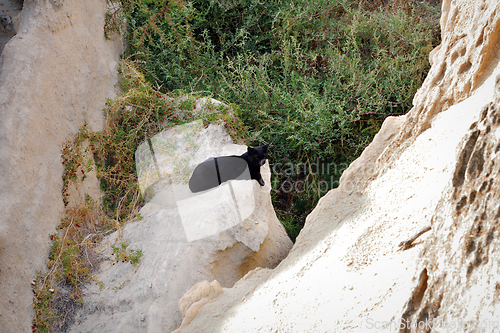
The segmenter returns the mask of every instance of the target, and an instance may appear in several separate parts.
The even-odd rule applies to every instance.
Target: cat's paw
[[[265,184],[262,178],[258,180],[258,183],[261,185],[259,186],[264,186]]]

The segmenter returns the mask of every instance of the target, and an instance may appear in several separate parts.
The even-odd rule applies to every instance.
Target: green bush
[[[286,222],[290,236],[294,239],[319,197],[336,186],[343,169],[356,158],[372,139],[387,116],[404,114],[410,109],[413,96],[429,70],[428,52],[439,43],[439,9],[436,4],[424,1],[388,1],[314,0],[310,1],[202,0],[187,2],[180,0],[121,0],[118,11],[109,13],[109,30],[120,14],[126,18],[127,56],[139,66],[148,81],[163,93],[179,91],[204,93],[236,106],[247,131],[246,136],[251,145],[271,143],[270,155],[273,172],[273,201],[279,217]]]

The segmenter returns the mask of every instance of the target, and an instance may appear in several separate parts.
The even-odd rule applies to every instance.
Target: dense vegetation
[[[357,1],[345,0],[280,1],[236,0],[198,0],[194,1],[172,0],[121,0],[108,17],[107,32],[118,28],[126,37],[128,47],[126,57],[137,65],[151,84],[163,93],[182,92],[210,96],[233,105],[245,127],[249,145],[271,144],[271,164],[273,172],[273,200],[279,216],[293,239],[321,195],[338,184],[338,178],[350,162],[357,157],[377,132],[386,116],[403,114],[410,109],[413,96],[429,69],[428,52],[439,43],[439,3],[426,1],[388,0]]]

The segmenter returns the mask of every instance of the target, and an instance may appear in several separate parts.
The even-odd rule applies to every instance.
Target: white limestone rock
[[[122,49],[121,40],[107,41],[103,33],[106,3],[100,0],[66,0],[55,6],[56,1],[25,1],[1,1],[6,5],[1,8],[4,12],[14,3],[23,6],[22,13],[8,13],[13,19],[16,35],[0,33],[0,46],[3,50],[0,59],[0,288],[0,331],[5,332],[30,332],[34,314],[32,306],[33,296],[30,283],[39,271],[46,271],[46,262],[51,244],[48,234],[53,233],[63,214],[64,205],[61,193],[63,166],[61,162],[61,150],[65,142],[73,137],[86,120],[91,131],[102,130],[104,124],[102,111],[108,98],[116,96],[117,65]],[[78,189],[80,194],[89,193],[97,200],[100,194],[98,183],[90,174],[87,183]]]
[[[83,310],[77,316],[75,325],[71,328],[71,332],[137,332],[143,330],[150,332],[169,332],[180,326],[183,318],[177,302],[194,285],[203,281],[218,281],[222,287],[230,287],[251,270],[257,267],[274,268],[288,253],[292,244],[283,227],[277,219],[271,203],[270,192],[270,171],[267,163],[261,170],[266,184],[263,188],[255,180],[237,181],[232,185],[245,187],[254,193],[251,201],[238,201],[238,207],[254,205],[250,215],[241,222],[223,230],[190,241],[186,232],[186,227],[178,208],[178,193],[174,193],[181,184],[160,184],[155,187],[155,196],[140,211],[143,220],[129,223],[121,230],[107,237],[111,245],[126,242],[133,249],[141,249],[144,254],[140,266],[134,268],[128,263],[119,263],[112,265],[108,262],[103,263],[97,278],[104,283],[105,288],[100,291],[98,285],[90,285]],[[211,125],[200,133],[198,145],[203,151],[195,153],[196,163],[187,160],[188,169],[192,169],[200,162],[212,156],[240,154],[246,151],[246,146],[232,144],[229,136],[222,125]],[[225,214],[233,198],[218,195],[217,188],[207,192],[210,204],[201,208],[193,207],[192,211],[200,214],[198,218],[214,226],[222,220],[228,220],[235,215]],[[185,149],[180,149],[173,161],[182,160]],[[189,310],[189,316],[194,316],[199,304]],[[157,164],[162,165],[160,156]]]

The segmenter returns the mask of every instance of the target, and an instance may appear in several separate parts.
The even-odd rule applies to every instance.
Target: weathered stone
[[[196,314],[199,308],[213,299],[219,295],[223,291],[219,283],[215,279],[211,284],[207,281],[203,281],[199,283],[194,286],[180,299],[179,304],[180,309],[183,319],[182,323],[180,327],[181,328],[185,327],[192,319]]]
[[[196,200],[199,196],[191,197],[188,201],[193,207],[181,207],[179,203],[187,200],[181,196],[182,186],[187,187],[187,183],[165,185],[160,182],[155,187],[155,195],[140,211],[143,220],[127,224],[123,229],[109,236],[109,243],[118,245],[128,243],[132,249],[141,249],[144,253],[140,266],[136,268],[127,263],[119,263],[112,265],[108,262],[102,264],[97,278],[106,286],[101,291],[97,285],[89,285],[84,307],[77,317],[71,332],[137,332],[143,330],[154,332],[169,332],[180,326],[183,318],[192,318],[205,300],[190,308],[182,315],[179,306],[179,299],[194,285],[203,281],[218,281],[222,287],[230,287],[251,270],[257,267],[274,268],[287,254],[293,244],[277,219],[271,201],[270,171],[267,163],[261,169],[266,184],[263,188],[254,180],[236,180],[232,185],[235,191],[242,187],[252,193],[252,197],[237,197],[237,206],[251,208],[250,214],[239,223],[232,211],[233,197],[224,195],[224,184],[205,193],[201,200]],[[183,174],[193,170],[197,164],[210,157],[225,155],[240,155],[246,151],[246,146],[232,144],[231,139],[222,125],[211,125],[198,134],[193,133],[193,125],[172,129],[173,135],[160,135],[156,138],[178,138],[173,145],[179,149],[170,159],[155,151],[158,169]],[[191,209],[191,218],[204,223],[198,227],[226,225],[230,226],[198,237],[193,237],[192,225],[186,221],[181,208]],[[197,138],[188,145],[199,149],[187,152],[186,146],[181,140]],[[182,182],[182,177],[164,175]],[[187,170],[178,165],[179,160]],[[112,252],[108,247],[104,253]],[[197,292],[192,290],[189,295]]]
[[[86,120],[91,130],[100,130],[103,126],[103,109],[107,99],[115,95],[115,84],[117,80],[117,64],[122,47],[120,42],[106,41],[103,31],[106,2],[99,0],[66,0],[56,10],[49,0],[38,1],[25,0],[17,34],[6,45],[1,56],[0,97],[0,319],[0,331],[5,332],[30,332],[33,314],[31,283],[37,270],[44,271],[50,245],[49,235],[60,222],[64,208],[61,194],[63,166],[61,162],[61,150],[64,142],[72,138]]]

